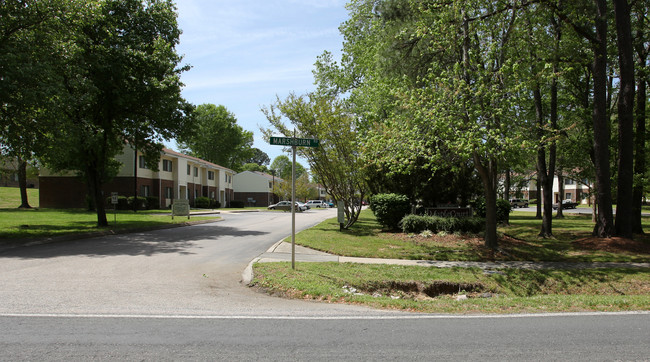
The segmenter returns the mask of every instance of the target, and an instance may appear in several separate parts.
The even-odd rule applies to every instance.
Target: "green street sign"
[[[279,137],[278,137],[270,137],[270,145],[291,146],[316,147],[318,147],[320,142],[318,139],[304,138]]]

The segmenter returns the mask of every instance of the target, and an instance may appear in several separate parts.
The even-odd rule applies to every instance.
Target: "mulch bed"
[[[634,240],[626,238],[617,237],[605,238],[590,237],[573,241],[572,244],[577,248],[587,250],[596,250],[615,253],[618,252],[626,252],[644,254],[650,254],[650,243],[645,242],[638,240]]]

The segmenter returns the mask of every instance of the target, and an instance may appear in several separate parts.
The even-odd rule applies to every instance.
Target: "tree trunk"
[[[634,64],[631,29],[630,10],[627,0],[613,0],[616,22],[620,80],[620,90],[618,102],[618,149],[619,155],[617,193],[617,209],[615,223],[616,234],[623,237],[632,238],[633,198],[634,128],[634,91],[635,86],[634,73]]]
[[[645,39],[638,39],[636,52],[637,54],[637,64],[639,73],[641,73],[637,80],[636,107],[636,123],[635,146],[635,162],[634,171],[636,180],[634,185],[633,198],[632,232],[643,235],[642,218],[643,182],[640,181],[646,172],[646,148],[645,144],[646,138],[646,116],[647,94],[647,80],[644,74],[640,72],[646,65],[648,51],[645,48]],[[644,30],[645,22],[645,14],[641,13],[638,17],[638,29]],[[638,31],[639,37],[644,31]]]
[[[594,154],[598,206],[599,211],[596,224],[593,232],[594,236],[603,237],[610,237],[614,231],[609,159],[610,155],[609,149],[610,129],[606,106],[607,102],[607,5],[606,0],[596,0],[597,10],[597,15],[595,19],[596,33],[596,40],[594,44],[594,59],[592,65],[594,83],[593,96],[593,112],[592,116],[594,133]]]
[[[21,204],[18,208],[31,208],[28,201],[27,188],[27,171],[26,173],[27,166],[27,162],[22,159],[23,158],[18,157],[18,179],[21,198]]]
[[[510,201],[510,192],[511,180],[511,176],[510,169],[506,167],[505,173],[504,188],[503,195],[503,199],[508,201],[509,199]]]
[[[139,161],[137,147],[134,143],[134,162],[133,193],[133,211],[137,213],[138,203],[138,189],[137,185],[138,175],[138,170],[139,166],[138,161]]]
[[[91,198],[95,204],[95,208],[97,216],[97,227],[107,227],[108,225],[105,208],[105,203],[103,199],[102,185],[100,173],[95,169],[88,168],[86,171],[86,180],[88,189],[88,193]]]
[[[487,161],[487,165],[483,165],[479,156],[475,153],[473,153],[474,163],[483,183],[486,206],[486,219],[485,242],[485,246],[493,250],[498,249],[497,226],[497,210],[496,206],[497,196],[497,176],[498,178],[497,162],[495,158],[491,158]]]
[[[553,167],[547,167],[546,158],[546,150],[544,138],[544,125],[543,106],[540,88],[538,84],[533,91],[538,127],[538,137],[540,144],[537,155],[538,183],[538,190],[541,186],[543,193],[538,195],[538,210],[540,210],[540,205],[543,199],[543,204],[544,210],[542,218],[542,224],[539,236],[544,238],[552,236],[552,186],[554,170],[553,171],[555,154],[554,150],[555,144],[552,140],[552,150],[549,165]]]
[[[542,193],[541,176],[539,170],[536,184],[537,194],[536,216],[536,219],[542,219],[542,205],[543,197]]]

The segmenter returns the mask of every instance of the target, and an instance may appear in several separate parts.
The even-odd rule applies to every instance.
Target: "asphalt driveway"
[[[10,249],[0,253],[0,314],[52,314],[209,315],[273,315],[328,314],[334,311],[338,314],[381,313],[364,308],[287,300],[268,296],[250,289],[241,283],[242,273],[250,261],[262,254],[272,245],[290,234],[292,214],[280,212],[261,212],[257,213],[224,214],[222,221],[200,225],[132,234],[115,235]],[[336,209],[314,210],[296,215],[297,231],[336,215]]]

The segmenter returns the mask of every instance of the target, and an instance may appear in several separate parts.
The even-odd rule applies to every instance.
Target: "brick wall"
[[[244,202],[246,206],[251,206],[248,201],[248,198],[253,198],[256,202],[254,206],[269,206],[269,197],[270,199],[269,193],[259,192],[235,192],[233,197],[235,201],[240,201]]]
[[[39,199],[40,207],[45,208],[83,208],[87,207],[86,201],[87,189],[85,184],[78,177],[53,177],[45,176],[40,178],[40,186]],[[105,197],[109,197],[113,192],[117,192],[121,196],[130,197],[134,195],[133,177],[116,177],[110,182],[104,185],[103,189]],[[141,193],[143,184],[149,186],[150,196],[155,196],[160,198],[161,202],[161,207],[164,207],[164,189],[162,190],[163,195],[160,195],[160,180],[156,179],[138,178],[137,183],[137,191],[139,196],[143,196]],[[162,180],[162,184],[174,188],[173,181]]]

